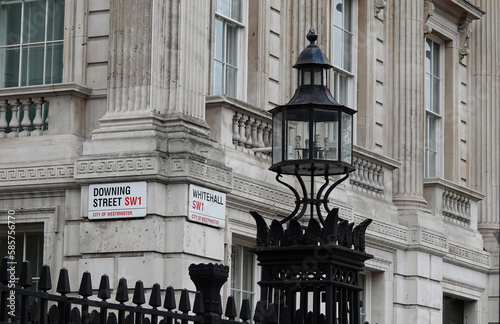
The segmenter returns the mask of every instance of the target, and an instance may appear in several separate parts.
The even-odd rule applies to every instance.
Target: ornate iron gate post
[[[359,284],[358,277],[365,261],[373,257],[366,253],[364,247],[364,237],[366,228],[372,220],[367,220],[355,227],[344,220],[339,221],[337,208],[328,215],[323,228],[314,219],[310,220],[307,228],[303,229],[297,221],[293,220],[289,223],[288,229],[284,230],[279,222],[274,221],[269,229],[258,213],[252,213],[258,224],[257,245],[252,251],[256,254],[262,270],[262,276],[260,281],[261,295],[253,318],[259,323],[293,323],[360,324],[360,314],[359,294],[362,289]]]

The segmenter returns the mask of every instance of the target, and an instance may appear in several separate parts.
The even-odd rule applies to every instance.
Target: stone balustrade
[[[429,208],[434,215],[442,218],[445,222],[457,225],[461,227],[477,229],[477,210],[479,201],[485,197],[482,194],[467,188],[458,185],[447,180],[435,178],[431,178],[424,181],[424,198],[427,200]]]
[[[222,145],[231,147],[266,159],[270,159],[272,139],[272,119],[271,114],[264,110],[252,106],[246,103],[226,97],[218,96],[207,97],[206,108],[206,118],[207,122],[210,126],[212,137]]]
[[[0,102],[0,138],[11,137],[38,136],[42,135],[48,128],[48,116],[49,106],[47,101],[42,97],[35,97],[31,98],[9,98]]]
[[[357,169],[350,174],[350,183],[353,189],[364,193],[368,195],[387,199],[391,200],[392,184],[392,171],[399,167],[399,162],[377,154],[358,146],[353,146],[353,165]]]

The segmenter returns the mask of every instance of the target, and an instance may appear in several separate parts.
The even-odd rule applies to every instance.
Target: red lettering
[[[193,209],[203,211],[204,207],[204,203],[199,201],[193,200],[192,207]]]

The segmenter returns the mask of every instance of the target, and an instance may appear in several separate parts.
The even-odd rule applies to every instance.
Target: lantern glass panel
[[[341,130],[341,161],[345,162],[352,165],[352,115],[346,113],[342,113]]]
[[[282,111],[277,113],[273,116],[273,128],[272,143],[273,147],[272,152],[272,157],[273,165],[282,161],[282,141],[283,135],[282,131],[283,127],[282,126],[282,121],[283,113]]]
[[[287,110],[287,149],[286,160],[295,160],[308,159],[309,157],[310,138],[309,125],[309,109],[299,109]]]
[[[314,143],[313,155],[315,159],[338,161],[339,158],[338,153],[339,133],[338,128],[339,118],[338,111],[319,109],[314,111],[314,128],[313,133],[315,134],[314,139]]]

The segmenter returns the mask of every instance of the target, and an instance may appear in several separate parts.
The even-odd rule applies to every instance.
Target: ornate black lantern
[[[271,170],[279,174],[322,175],[332,175],[345,174],[354,170],[352,163],[352,148],[353,116],[356,111],[339,104],[332,96],[327,86],[327,70],[332,67],[325,54],[315,43],[317,35],[312,28],[306,38],[311,42],[301,53],[297,62],[293,67],[298,69],[298,75],[299,85],[292,99],[285,105],[279,106],[271,110],[273,117],[273,145]]]
[[[327,85],[327,70],[333,68],[325,54],[315,43],[317,35],[312,27],[307,36],[310,43],[301,53],[297,62],[293,67],[298,69],[299,86],[291,100],[285,105],[279,106],[271,110],[273,117],[273,134],[272,165],[269,169],[277,173],[277,181],[288,187],[296,197],[296,207],[292,214],[285,218],[282,223],[286,222],[293,218],[298,219],[303,216],[310,204],[312,219],[315,209],[321,223],[324,224],[324,219],[321,213],[321,205],[329,213],[328,198],[330,193],[337,185],[348,177],[348,173],[356,170],[352,165],[353,115],[357,112],[340,104],[333,98]],[[299,181],[303,193],[302,198],[293,187],[280,180],[281,174],[291,174],[296,176]],[[314,196],[314,176],[324,176],[325,183]],[[311,176],[311,187],[309,198],[302,176]],[[330,183],[329,175],[346,175],[327,189]]]

